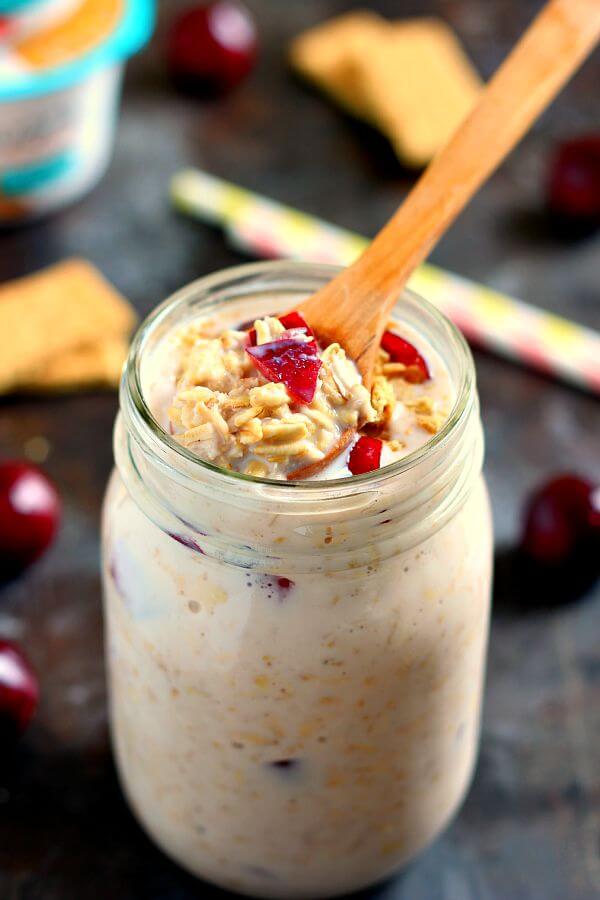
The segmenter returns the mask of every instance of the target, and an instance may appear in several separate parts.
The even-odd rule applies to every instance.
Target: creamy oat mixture
[[[141,823],[165,851],[189,870],[226,888],[261,897],[318,899],[360,889],[390,873],[437,836],[457,808],[469,782],[477,749],[490,591],[491,520],[480,468],[480,426],[475,412],[456,481],[469,481],[468,497],[446,520],[439,493],[452,458],[443,446],[402,475],[375,486],[317,486],[318,498],[308,502],[301,491],[231,478],[200,468],[195,489],[159,469],[132,468],[122,420],[115,430],[118,466],[105,501],[103,532],[104,582],[112,735],[122,784]],[[305,395],[299,401],[282,381],[271,380],[254,364],[249,348],[267,347],[289,330],[270,317],[240,330],[237,306],[228,318],[194,321],[159,338],[141,360],[141,381],[154,416],[193,452],[226,468],[284,477],[300,460],[317,458],[347,426],[356,427],[367,451],[347,450],[318,477],[351,475],[351,467],[384,465],[424,444],[445,420],[454,402],[455,386],[445,365],[425,337],[400,322],[385,336],[372,391],[368,393],[339,348],[307,348],[306,370],[318,378],[288,382]],[[158,503],[149,508],[137,473]],[[260,309],[289,309],[290,301],[270,307],[259,294]],[[298,343],[311,344],[308,330]]]
[[[366,388],[357,369],[338,343],[321,348],[306,323],[296,312],[282,318],[268,317],[256,320],[250,329],[223,328],[213,320],[196,320],[178,329],[161,347],[150,392],[151,406],[160,423],[185,447],[206,461],[253,476],[293,480],[297,472],[324,459],[345,435],[350,439],[341,454],[321,473],[316,471],[313,477],[339,477],[366,471],[361,446],[355,447],[361,436],[366,437],[376,457],[367,463],[369,469],[388,464],[430,439],[447,419],[453,397],[449,378],[444,366],[431,349],[427,363],[415,346],[400,336],[400,327],[392,322],[380,349],[371,391]],[[400,340],[400,353],[414,354],[418,364],[399,361],[394,339]]]

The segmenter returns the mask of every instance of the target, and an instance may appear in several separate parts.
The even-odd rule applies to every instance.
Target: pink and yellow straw
[[[537,370],[593,392],[600,394],[600,335],[592,330],[429,264],[424,264],[412,276],[408,286],[438,307],[464,334],[472,343]],[[223,228],[236,246],[251,255],[348,265],[362,252],[368,242],[365,238],[268,199],[198,170],[188,169],[175,175],[170,186],[173,204],[181,211]]]

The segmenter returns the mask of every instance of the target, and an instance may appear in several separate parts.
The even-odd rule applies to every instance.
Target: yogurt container
[[[31,219],[59,208],[82,195],[99,180],[109,162],[114,142],[121,79],[125,60],[147,42],[152,30],[154,17],[154,0],[0,0],[0,225]]]

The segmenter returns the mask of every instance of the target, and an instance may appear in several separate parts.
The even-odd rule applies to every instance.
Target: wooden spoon
[[[523,36],[482,93],[478,102],[442,151],[436,156],[398,210],[357,261],[298,307],[323,344],[338,342],[357,366],[367,387],[371,386],[376,355],[393,308],[408,279],[472,197],[517,143],[593,48],[600,36],[600,0],[550,0]],[[312,477],[348,446],[355,432],[348,429],[324,459],[295,470],[288,475],[289,481]]]

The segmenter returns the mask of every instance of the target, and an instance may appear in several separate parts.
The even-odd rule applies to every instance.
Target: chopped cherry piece
[[[565,218],[596,224],[600,223],[600,134],[580,137],[566,141],[558,146],[550,169],[548,185],[548,201],[551,211]]]
[[[279,317],[279,320],[284,327],[288,330],[301,328],[305,330],[306,333],[312,337],[314,337],[314,333],[300,313],[296,311],[290,311],[292,312]]]
[[[290,334],[294,332],[285,332],[278,340],[257,346],[246,348],[246,352],[252,357],[256,367],[268,381],[283,383],[293,398],[302,403],[309,403],[313,400],[317,384],[317,378],[321,365],[315,341],[302,341]]]
[[[410,343],[398,335],[390,331],[386,331],[383,336],[381,346],[390,356],[392,362],[400,363],[404,364],[407,368],[403,375],[405,379],[412,382],[419,383],[430,379],[431,375],[426,362],[414,346]]]
[[[43,553],[53,539],[58,527],[60,516],[60,501],[56,489],[46,476],[37,468],[26,462],[11,461],[0,464],[0,563],[6,566],[22,567],[32,562]]]
[[[380,464],[382,449],[382,441],[376,438],[361,436],[357,442],[351,450],[348,462],[348,467],[353,475],[357,475],[369,472],[378,469]]]
[[[39,693],[37,679],[29,663],[20,649],[12,642],[0,638],[0,751],[6,743],[11,743],[27,728],[37,705]]]
[[[556,477],[539,488],[532,496],[527,504],[521,547],[527,556],[541,564],[559,565],[568,561],[580,549],[598,535],[598,529],[594,525],[596,512],[594,501],[595,492],[593,484],[573,474],[564,474]]]
[[[239,83],[253,68],[257,54],[257,35],[254,21],[248,9],[239,0],[216,0],[185,11],[176,18],[169,35],[168,60],[170,68],[177,82],[186,89],[209,95],[224,93]]]
[[[286,330],[303,329],[305,334],[314,337],[314,333],[308,325],[300,313],[294,311],[279,317],[279,320]],[[253,347],[256,343],[256,331],[253,327],[248,333],[249,345]]]

